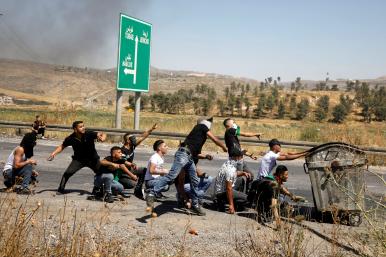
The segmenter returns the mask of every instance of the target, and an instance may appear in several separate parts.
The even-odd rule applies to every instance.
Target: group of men
[[[256,161],[257,157],[242,148],[238,136],[261,138],[262,133],[251,133],[243,132],[233,119],[229,118],[224,120],[223,124],[225,128],[225,144],[210,132],[214,117],[198,119],[197,123],[176,151],[170,170],[164,168],[164,157],[168,151],[168,146],[164,140],[156,140],[153,145],[154,154],[150,158],[146,167],[140,168],[134,162],[134,155],[136,147],[140,144],[158,127],[156,123],[138,139],[133,135],[127,134],[123,135],[123,146],[115,146],[110,149],[110,155],[101,160],[95,148],[95,141],[102,142],[106,140],[106,133],[86,130],[84,123],[80,120],[72,123],[73,133],[64,139],[63,143],[54,150],[47,159],[51,161],[68,146],[72,147],[74,152],[71,162],[65,171],[60,182],[57,193],[62,194],[66,193],[65,187],[69,179],[78,171],[84,167],[88,167],[95,172],[94,180],[93,197],[101,199],[106,202],[111,203],[115,201],[117,195],[128,198],[127,189],[134,189],[134,195],[146,201],[148,211],[153,212],[155,200],[164,197],[161,193],[168,190],[174,182],[177,190],[177,202],[179,206],[188,208],[190,212],[201,216],[206,214],[201,206],[204,195],[214,180],[214,192],[213,199],[219,210],[224,210],[228,205],[228,212],[232,214],[239,208],[252,207],[257,208],[262,217],[271,217],[278,218],[278,203],[279,195],[289,196],[294,201],[301,199],[288,191],[282,184],[288,179],[288,169],[281,165],[273,172],[277,160],[292,160],[306,155],[308,152],[294,153],[282,153],[280,142],[276,139],[272,139],[269,143],[270,151],[263,156],[256,178],[244,160],[245,155]],[[37,174],[32,167],[38,163],[32,157],[37,138],[37,134],[42,132],[39,123],[32,131],[24,136],[19,146],[14,149],[10,155],[3,170],[4,182],[9,191],[14,190],[20,194],[30,194],[29,184],[36,179]],[[213,156],[209,154],[203,154],[202,150],[207,138],[228,154],[228,158],[221,167],[215,179],[209,176],[196,167],[200,159],[212,160]],[[20,183],[20,187],[15,186]]]

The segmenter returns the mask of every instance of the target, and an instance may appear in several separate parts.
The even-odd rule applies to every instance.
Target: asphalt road
[[[49,155],[61,141],[43,140],[38,140],[37,145],[34,150],[34,158],[38,163],[36,169],[40,174],[38,187],[34,190],[38,193],[42,191],[55,191],[57,188],[64,171],[71,161],[72,149],[68,147],[52,161],[46,161]],[[303,171],[303,160],[296,160],[294,161],[280,162],[288,167],[289,171],[289,179],[286,185],[288,189],[298,195],[304,196],[308,201],[311,206],[313,204],[310,180],[308,175]],[[93,184],[93,173],[89,168],[84,168],[71,177],[66,187],[67,190],[72,191],[85,190],[91,192]],[[200,160],[198,167],[212,176],[216,176],[218,169],[226,159],[226,155],[223,153],[219,154],[214,154],[214,160],[210,161],[204,160]],[[368,173],[365,176],[367,191],[374,195],[385,195],[385,187],[382,181],[374,174]],[[12,150],[20,143],[21,138],[8,138],[2,137],[0,140],[0,162],[5,162]],[[136,150],[135,161],[138,166],[145,166],[152,153],[151,147],[147,146],[141,146]],[[97,149],[99,154],[102,158],[108,155],[111,144],[97,143]],[[173,160],[173,156],[175,149],[171,149],[165,159],[166,167],[169,168]],[[249,167],[256,173],[259,166],[259,161],[253,161],[246,159]],[[386,179],[386,168],[382,169],[377,169],[378,173],[380,170],[384,179]],[[0,175],[0,189],[3,184],[3,179]],[[168,194],[174,194],[174,186],[172,189]]]

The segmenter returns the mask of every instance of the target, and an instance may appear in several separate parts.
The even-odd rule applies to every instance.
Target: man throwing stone
[[[72,146],[74,153],[72,157],[72,161],[64,173],[61,180],[58,190],[58,194],[65,194],[65,186],[70,177],[76,173],[76,172],[84,167],[87,167],[91,169],[97,174],[100,164],[100,158],[95,148],[95,140],[102,142],[106,140],[106,134],[101,132],[90,131],[86,130],[83,121],[76,121],[71,125],[74,131],[70,136],[66,137],[62,144],[55,149],[51,154],[47,160],[52,161],[56,155],[64,150],[67,146]]]
[[[180,173],[183,168],[190,178],[191,190],[192,205],[191,209],[193,213],[202,216],[206,214],[201,208],[198,201],[198,186],[199,180],[196,173],[195,159],[197,160],[202,148],[206,141],[207,137],[208,137],[217,145],[222,148],[225,153],[227,150],[226,146],[214,136],[210,130],[213,120],[212,116],[211,118],[201,120],[192,130],[180,146],[176,152],[173,164],[168,174],[158,179],[154,186],[150,191],[146,198],[148,209],[148,211],[153,211],[155,199],[167,185],[171,185]]]

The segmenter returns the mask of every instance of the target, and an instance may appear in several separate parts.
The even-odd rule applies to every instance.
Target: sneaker
[[[28,195],[32,194],[32,193],[30,189],[26,187],[27,188],[20,189],[22,190],[17,191],[17,194]]]
[[[120,192],[119,195],[120,195],[124,198],[130,198],[130,196],[127,192],[123,191],[124,192]]]
[[[156,199],[164,199],[169,198],[161,193],[159,193],[156,195]]]
[[[98,187],[94,186],[92,191],[91,195],[95,196],[95,198],[103,198],[103,189],[100,187]]]
[[[148,194],[146,197],[146,204],[148,208],[153,209],[154,207],[155,196],[151,194]]]
[[[192,205],[191,209],[190,209],[192,213],[197,214],[199,216],[205,216],[206,214],[204,210],[203,212],[203,209],[198,205]]]
[[[104,202],[111,203],[115,202],[114,201],[114,198],[112,194],[110,193],[106,193],[105,197],[104,198]]]
[[[142,189],[138,189],[134,190],[134,195],[138,198],[142,200],[144,200],[144,190]]]
[[[41,138],[42,139],[46,139],[43,135]]]
[[[61,195],[65,194],[65,190],[60,188],[59,187],[56,193],[56,195]]]

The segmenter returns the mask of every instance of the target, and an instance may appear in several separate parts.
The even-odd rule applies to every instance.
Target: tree
[[[219,111],[220,116],[224,116],[225,112],[225,105],[223,101],[219,99],[217,101],[217,107]]]
[[[235,81],[232,81],[231,83],[231,87],[230,88],[232,92],[235,92],[236,88],[236,84]]]
[[[247,83],[245,88],[247,95],[249,93],[250,89],[250,85],[251,84]]]
[[[241,97],[237,97],[236,100],[236,108],[240,116],[242,116],[242,112],[243,98]]]
[[[277,105],[279,101],[279,92],[277,88],[275,87],[271,89],[271,93],[273,100],[274,104]]]
[[[249,116],[249,112],[250,110],[251,104],[248,98],[244,98],[244,104],[246,107],[246,112],[245,116],[247,117]]]
[[[385,87],[380,87],[374,93],[374,101],[373,99],[374,105],[374,111],[375,119],[379,121],[385,121],[386,119],[386,91]]]
[[[320,122],[321,121],[325,119],[326,119],[328,113],[329,105],[329,96],[325,95],[318,99],[318,100],[316,104],[317,107],[315,112],[315,116],[316,120]]]
[[[285,106],[282,100],[279,102],[278,111],[278,119],[283,119],[285,115]]]
[[[256,117],[259,118],[264,114],[264,110],[266,103],[266,97],[264,93],[262,93],[259,98],[258,104],[256,109],[254,110],[255,114]]]
[[[353,90],[355,83],[352,81],[348,81],[350,80],[346,81],[346,92],[351,92]]]
[[[254,111],[256,117],[259,118],[263,116],[264,112],[263,110],[264,108],[261,102],[259,101],[257,106],[255,110]]]
[[[301,89],[302,84],[301,83],[301,77],[297,77],[295,81],[296,86],[295,89],[296,92]]]
[[[349,114],[351,112],[353,103],[354,103],[354,99],[353,101],[349,96],[350,95],[346,95],[342,94],[340,96],[340,102],[346,109],[346,113]]]
[[[333,84],[331,88],[331,91],[339,91],[338,85],[337,84]]]
[[[336,105],[333,109],[332,113],[333,117],[333,119],[332,121],[336,123],[342,123],[345,119],[347,115],[346,109],[343,104],[339,103],[341,104]]]
[[[268,111],[272,112],[273,109],[275,105],[274,100],[274,99],[273,95],[271,95],[267,97],[266,102],[266,107]]]
[[[228,100],[227,105],[231,113],[231,116],[235,115],[234,114],[234,110],[236,103],[236,99],[233,93],[230,93]]]
[[[258,95],[258,86],[256,85],[254,89],[254,97],[257,97]]]
[[[370,96],[370,89],[368,84],[364,82],[360,84],[362,85],[357,87],[356,86],[355,99],[360,105],[364,103]]]
[[[296,101],[296,96],[294,95],[292,95],[290,99],[290,113],[294,114],[293,113],[296,111],[297,102]]]
[[[228,99],[229,97],[230,92],[230,88],[229,87],[225,87],[224,90],[225,98]]]
[[[305,98],[302,98],[300,102],[300,103],[297,104],[296,117],[296,119],[301,120],[303,120],[307,115],[309,111],[309,100]]]
[[[295,90],[295,83],[293,82],[291,82],[291,91]]]

